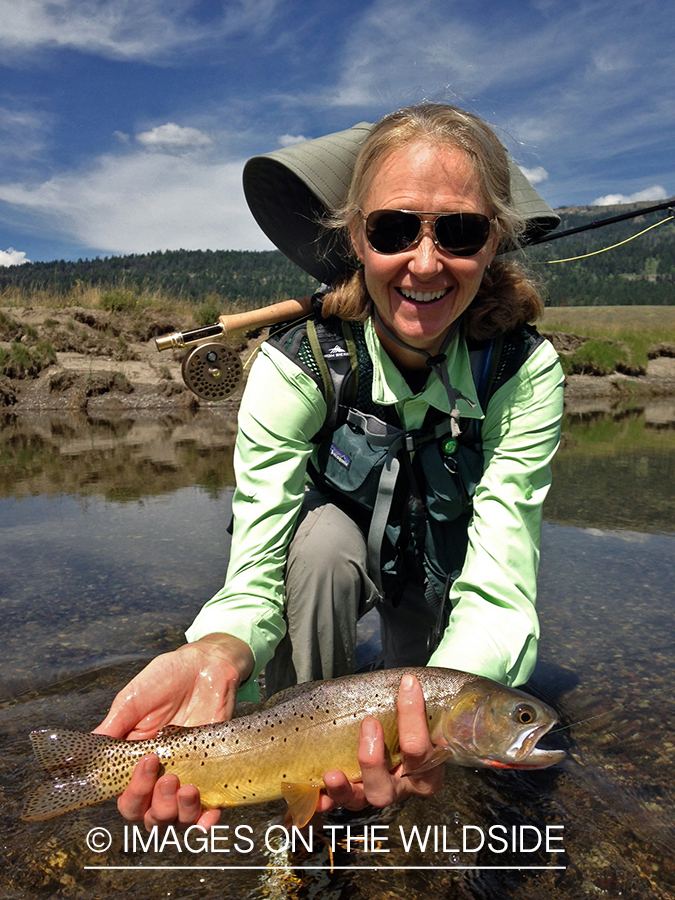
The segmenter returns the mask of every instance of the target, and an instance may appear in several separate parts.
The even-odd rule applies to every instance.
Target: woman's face
[[[435,245],[430,224],[425,224],[421,240],[409,249],[395,254],[381,254],[372,249],[366,237],[365,223],[361,218],[351,228],[351,237],[357,255],[363,264],[367,290],[382,319],[394,334],[408,345],[437,354],[452,324],[468,307],[478,291],[484,271],[495,255],[498,240],[497,227],[493,224],[487,243],[475,256],[463,258],[453,256]],[[378,209],[403,209],[431,213],[477,212],[492,220],[494,213],[482,197],[472,159],[462,149],[442,148],[424,141],[403,146],[384,159],[362,203],[364,216]],[[424,359],[417,354],[408,354],[380,333],[387,351],[400,364],[416,367],[424,364]]]

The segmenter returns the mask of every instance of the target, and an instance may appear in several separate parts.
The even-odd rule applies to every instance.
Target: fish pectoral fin
[[[445,746],[436,745],[432,754],[422,765],[411,771],[405,772],[402,777],[406,777],[419,774],[430,770],[449,760],[453,755],[453,750]]]
[[[281,787],[283,796],[287,803],[294,825],[300,828],[304,827],[314,814],[319,800],[321,785],[314,783],[288,783],[284,782]]]

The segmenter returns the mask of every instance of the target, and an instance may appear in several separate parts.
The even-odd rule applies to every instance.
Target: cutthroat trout
[[[175,773],[181,782],[197,785],[204,808],[250,805],[285,797],[295,825],[304,826],[316,809],[324,772],[340,768],[353,783],[361,779],[357,756],[361,720],[372,716],[383,724],[390,770],[400,762],[397,721],[397,696],[402,675],[409,673],[418,678],[424,694],[429,731],[436,751],[418,772],[448,761],[463,766],[533,769],[547,767],[564,759],[565,751],[539,749],[536,742],[558,721],[555,712],[536,698],[481,677],[449,669],[425,667],[393,669],[300,685],[282,692],[262,711],[225,723],[187,728],[168,725],[153,740],[127,741],[102,735],[61,730],[42,730],[30,735],[37,758],[55,779],[39,786],[26,803],[23,819],[42,820],[114,797],[124,790],[138,761],[149,752],[159,755],[163,771]]]

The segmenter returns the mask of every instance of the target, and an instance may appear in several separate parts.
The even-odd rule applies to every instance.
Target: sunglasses
[[[436,246],[449,254],[459,257],[470,257],[475,255],[486,245],[493,220],[488,219],[484,214],[470,212],[442,214],[393,209],[379,209],[364,217],[367,241],[374,251],[384,254],[394,254],[406,251],[415,246],[422,238],[424,223],[432,224],[432,238]]]

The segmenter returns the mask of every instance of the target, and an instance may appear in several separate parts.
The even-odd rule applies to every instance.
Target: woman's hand
[[[106,718],[94,732],[135,740],[153,737],[168,723],[186,727],[228,720],[232,717],[238,685],[250,675],[253,665],[251,649],[241,640],[226,634],[213,634],[155,658],[117,695]],[[180,785],[177,776],[168,774],[158,778],[159,760],[154,753],[139,762],[128,786],[118,800],[119,811],[129,822],[143,821],[148,829],[156,825],[165,826],[171,824],[213,826],[220,817],[220,810],[201,810],[198,788],[191,785]]]
[[[351,783],[341,771],[333,770],[323,775],[327,794],[321,796],[318,808],[322,812],[338,806],[358,810],[367,805],[383,807],[402,800],[411,795],[430,796],[441,788],[444,776],[444,766],[439,765],[418,775],[402,776],[421,767],[430,757],[434,749],[428,732],[423,692],[416,678],[406,674],[401,681],[398,698],[398,726],[402,760],[391,773],[387,767],[385,741],[381,724],[373,718],[365,719],[361,726],[358,754],[363,782]]]

